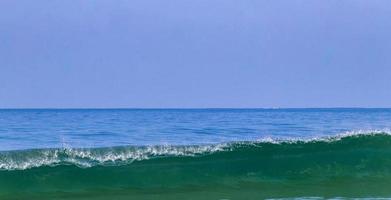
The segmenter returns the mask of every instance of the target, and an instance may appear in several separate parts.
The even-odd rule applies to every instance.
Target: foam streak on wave
[[[164,157],[177,157],[198,156],[207,155],[222,151],[234,151],[238,148],[243,148],[243,146],[261,148],[265,145],[293,144],[318,143],[333,143],[348,138],[381,135],[391,136],[391,131],[387,130],[374,130],[372,131],[353,131],[344,133],[336,136],[305,139],[295,139],[267,138],[256,141],[238,142],[210,145],[171,146],[167,145],[159,146],[129,146],[105,148],[75,148],[45,149],[40,149],[0,152],[0,170],[22,170],[44,166],[73,165],[83,168],[91,167],[99,165],[103,165],[108,166],[129,164],[135,161],[146,160],[153,158]]]
[[[216,151],[221,151],[227,145],[223,144],[217,145],[182,146],[171,146],[167,145],[161,146],[127,147],[95,148],[96,149],[75,148],[47,149],[38,149],[17,151],[1,152],[0,155],[0,170],[21,170],[43,166],[56,166],[62,164],[72,164],[81,167],[90,167],[98,165],[107,165],[128,164],[137,160],[144,160],[157,157],[168,156],[193,156],[208,153],[212,153]]]

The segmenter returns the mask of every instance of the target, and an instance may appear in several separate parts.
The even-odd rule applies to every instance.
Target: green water
[[[326,198],[339,197],[348,198],[391,197],[391,136],[385,134],[344,136],[343,138],[325,141],[321,140],[274,143],[263,142],[241,143],[235,143],[225,147],[222,151],[206,152],[190,156],[177,155],[157,156],[152,158],[126,163],[112,163],[84,168],[68,162],[59,163],[49,166],[43,166],[26,169],[0,170],[0,200],[23,199],[37,200],[56,199],[86,200],[93,199],[99,200],[108,199],[256,199],[306,197],[321,197]],[[15,157],[20,152],[7,155]]]

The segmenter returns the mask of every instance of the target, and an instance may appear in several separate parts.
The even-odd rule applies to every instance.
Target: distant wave
[[[131,196],[137,199],[152,199],[158,197],[164,199],[186,198],[180,194],[192,194],[194,199],[224,199],[224,197],[235,199],[254,199],[300,197],[305,196],[312,197],[391,197],[391,133],[384,131],[373,131],[367,132],[360,131],[346,133],[333,137],[306,139],[264,139],[259,141],[237,142],[214,145],[121,147],[86,149],[80,148],[42,149],[0,152],[0,199],[58,199],[60,193],[65,199],[70,198],[81,199],[85,196],[97,199],[103,195],[118,199]],[[203,198],[207,195],[211,198]]]
[[[265,138],[254,141],[248,141],[236,142],[208,145],[199,145],[177,146],[165,145],[143,146],[127,146],[96,148],[72,148],[68,147],[62,148],[37,149],[10,151],[6,151],[0,152],[0,170],[23,170],[38,167],[46,166],[73,165],[83,168],[93,167],[98,165],[107,166],[131,164],[132,162],[156,158],[171,157],[198,157],[212,154],[216,152],[229,151],[256,150],[261,154],[266,147],[272,147],[277,150],[283,147],[287,149],[291,148],[294,149],[298,146],[305,148],[313,147],[314,144],[320,147],[327,144],[331,148],[335,147],[341,143],[352,140],[361,142],[365,145],[378,137],[384,137],[385,141],[380,141],[379,145],[391,139],[391,131],[385,130],[374,130],[372,131],[356,131],[346,132],[335,136],[307,138]],[[244,151],[243,156],[246,156]]]

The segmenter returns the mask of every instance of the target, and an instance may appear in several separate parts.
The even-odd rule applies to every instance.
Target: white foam
[[[67,163],[76,165],[80,167],[90,167],[100,165],[120,164],[122,163],[127,164],[137,160],[144,160],[161,156],[194,156],[206,153],[212,153],[218,151],[222,151],[228,144],[219,144],[217,145],[183,146],[168,146],[170,145],[160,146],[132,147],[102,148],[100,149],[85,149],[75,148],[49,149],[18,151],[4,152],[0,153],[0,170],[21,170],[43,166],[55,166],[62,163]]]
[[[376,135],[391,135],[391,129],[377,129],[373,130],[361,130],[349,131],[334,135],[328,136],[314,136],[305,138],[303,137],[297,138],[299,137],[276,137],[272,138],[272,137],[261,138],[257,140],[256,141],[260,143],[271,143],[275,144],[288,143],[295,143],[300,142],[307,143],[320,141],[325,142],[332,142],[340,140],[347,137],[355,137],[369,135],[367,136]]]
[[[144,160],[164,156],[194,156],[221,151],[230,151],[235,144],[255,145],[263,143],[270,143],[274,144],[303,142],[306,143],[319,141],[330,142],[337,141],[347,137],[367,135],[375,135],[380,134],[391,135],[391,129],[385,130],[362,130],[345,132],[334,136],[305,138],[275,138],[269,137],[260,139],[255,141],[239,142],[226,143],[213,145],[174,146],[167,145],[157,146],[131,147],[123,147],[103,148],[89,149],[65,147],[58,149],[48,149],[28,150],[18,151],[0,152],[0,170],[21,170],[44,166],[54,166],[62,164],[72,164],[84,168],[99,165],[105,165],[128,164],[134,161]]]

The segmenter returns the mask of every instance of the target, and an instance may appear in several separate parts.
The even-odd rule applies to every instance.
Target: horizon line
[[[21,108],[13,107],[6,108],[8,107],[4,108],[0,108],[0,110],[206,110],[210,110],[217,109],[215,110],[224,109],[261,109],[270,110],[277,109],[275,110],[282,109],[391,109],[391,107],[19,107]]]

